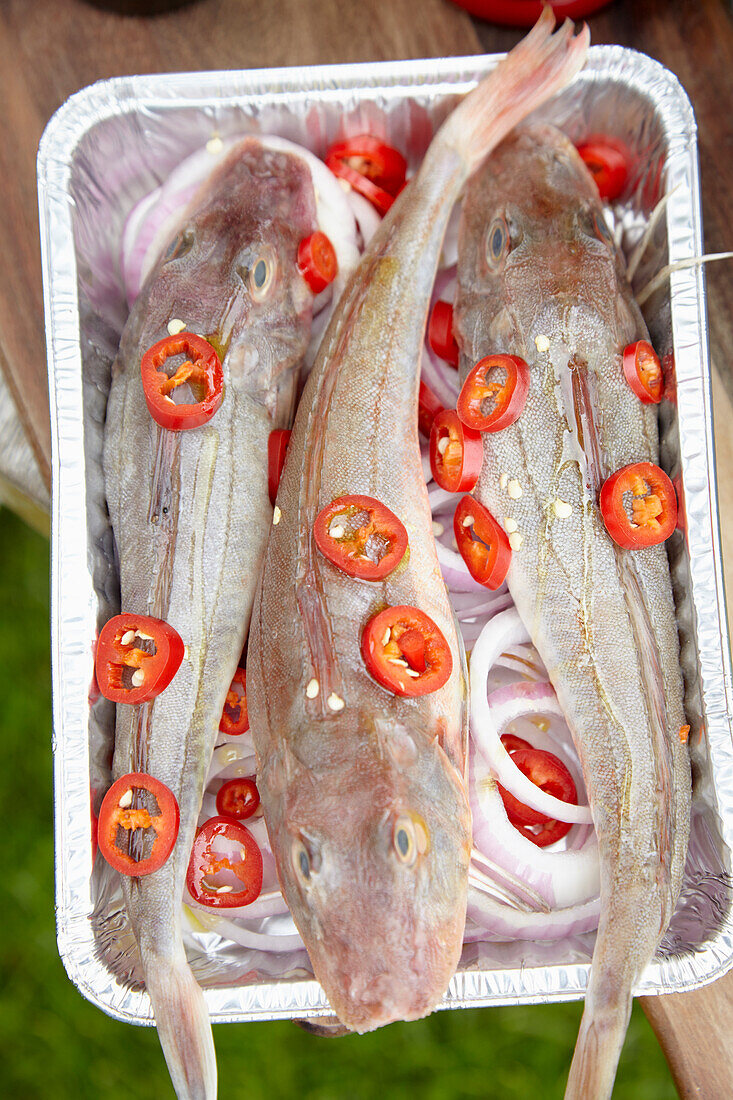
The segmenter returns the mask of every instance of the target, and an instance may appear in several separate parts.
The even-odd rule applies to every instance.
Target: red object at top
[[[541,0],[451,0],[456,4],[476,16],[504,26],[528,27],[533,25],[541,15],[545,3]],[[611,0],[548,0],[558,20],[566,18],[575,19],[582,18],[595,12],[608,4]]]

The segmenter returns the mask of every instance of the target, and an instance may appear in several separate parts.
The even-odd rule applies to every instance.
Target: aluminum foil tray
[[[118,610],[119,593],[100,465],[108,374],[127,312],[118,263],[122,226],[133,205],[214,134],[276,133],[323,153],[345,123],[348,132],[375,131],[406,152],[413,169],[451,106],[499,59],[470,57],[367,65],[134,77],[103,81],[76,94],[54,115],[41,141],[38,171],[53,449],[52,623],[58,944],[67,971],[84,995],[114,1017],[142,1024],[153,1020],[115,876],[101,859],[92,864],[90,787],[97,799],[110,782],[112,706],[90,695],[97,625]],[[660,355],[675,357],[678,401],[662,403],[662,462],[684,492],[687,531],[669,540],[686,683],[694,782],[692,835],[683,894],[662,948],[637,988],[639,994],[689,989],[718,977],[733,964],[732,898],[729,877],[733,839],[733,751],[731,743],[731,678],[716,505],[704,284],[701,265],[676,272],[647,305],[647,320]],[[702,243],[695,122],[688,99],[674,76],[646,56],[616,47],[592,48],[587,67],[566,92],[541,111],[577,140],[594,133],[615,134],[632,152],[632,186],[617,216],[630,243],[664,193],[669,200],[638,277],[640,283],[664,263],[701,255]],[[265,957],[212,935],[199,935],[190,956],[214,1021],[316,1016],[331,1012],[303,951],[283,958]],[[441,1006],[447,1008],[581,998],[586,987],[593,935],[547,943],[469,944]]]

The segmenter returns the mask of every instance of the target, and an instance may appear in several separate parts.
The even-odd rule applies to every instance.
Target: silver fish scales
[[[530,388],[524,412],[510,428],[484,436],[484,466],[474,494],[497,518],[513,517],[518,535],[507,580],[513,599],[547,667],[580,755],[598,839],[601,862],[601,916],[583,1019],[566,1096],[598,1099],[610,1095],[631,1007],[632,990],[669,924],[680,887],[689,833],[690,775],[688,753],[679,736],[684,719],[678,639],[666,551],[663,545],[630,551],[619,548],[606,533],[596,501],[601,485],[615,470],[637,461],[659,462],[655,406],[642,404],[625,381],[622,364],[623,347],[647,335],[603,215],[596,188],[571,143],[551,126],[523,128],[506,140],[466,190],[459,239],[458,289],[455,310],[462,376],[484,355],[503,352],[522,356],[530,366]],[[518,481],[522,496],[509,498],[506,477]]]
[[[187,964],[181,937],[181,899],[192,840],[224,702],[242,651],[271,512],[267,489],[267,438],[273,428],[288,426],[294,404],[298,370],[309,339],[313,296],[295,265],[299,242],[316,229],[315,200],[310,169],[297,157],[266,149],[254,138],[237,144],[192,201],[180,231],[147,282],[124,329],[107,407],[104,459],[107,498],[119,559],[122,609],[167,620],[183,638],[187,650],[181,668],[166,691],[142,707],[117,706],[114,776],[142,770],[168,785],[178,800],[181,818],[177,845],[163,868],[144,878],[123,878],[123,890],[139,949],[161,1041],[177,1096],[208,1100],[216,1094],[216,1068],[210,1025],[202,993]],[[203,427],[173,433],[160,428],[147,411],[139,366],[143,351],[164,336],[172,318],[209,340],[222,355],[225,396],[215,416]]]
[[[452,115],[431,145],[419,172],[384,223],[343,295],[301,401],[277,500],[281,517],[271,533],[253,624],[248,670],[249,714],[259,762],[260,792],[281,885],[314,967],[340,1020],[353,1030],[365,1031],[397,1019],[415,1019],[431,1011],[445,990],[461,954],[471,827],[463,776],[465,757],[462,722],[464,695],[455,630],[437,562],[416,433],[417,373],[428,302],[448,215],[466,179],[499,140],[532,109],[566,84],[583,64],[588,31],[573,39],[570,24],[551,37],[554,19],[548,8],[533,31]],[[368,676],[360,651],[360,635],[369,618],[387,605],[416,606],[435,621],[454,653],[453,672],[443,689],[417,699],[390,695]],[[345,493],[371,496],[386,505],[406,524],[410,558],[383,581],[368,584],[346,576],[317,552],[311,531],[320,510]]]

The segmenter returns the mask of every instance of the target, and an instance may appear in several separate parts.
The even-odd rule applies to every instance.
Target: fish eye
[[[317,871],[317,862],[309,848],[302,838],[296,838],[293,843],[291,851],[291,857],[293,868],[300,881],[306,885],[310,883],[312,877]]]
[[[577,221],[579,229],[588,237],[601,240],[607,244],[611,245],[614,243],[613,236],[602,212],[600,211],[596,212],[589,208],[582,208],[577,215]]]
[[[487,238],[486,255],[489,266],[496,267],[499,263],[504,255],[509,238],[509,234],[507,224],[503,217],[499,217],[494,219],[489,228]]]
[[[188,228],[179,233],[170,243],[164,257],[164,261],[171,261],[179,259],[188,253],[192,247],[194,242],[194,234],[192,229]]]
[[[418,815],[402,814],[395,820],[392,836],[392,843],[394,851],[399,861],[406,866],[412,866],[416,862],[418,854],[424,854],[428,847],[428,832],[424,822]]]
[[[247,282],[252,298],[258,302],[265,300],[273,284],[275,272],[275,262],[274,257],[267,255],[259,255],[249,269]]]

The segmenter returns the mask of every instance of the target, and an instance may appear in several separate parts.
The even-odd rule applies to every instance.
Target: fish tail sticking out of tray
[[[631,1008],[632,989],[651,960],[670,921],[680,888],[689,832],[690,765],[681,734],[684,718],[678,639],[666,548],[661,544],[625,550],[606,531],[597,499],[605,480],[625,465],[659,462],[656,405],[642,402],[626,380],[623,367],[623,348],[648,336],[591,178],[571,143],[555,127],[534,125],[512,133],[466,189],[459,235],[458,290],[455,313],[463,378],[482,358],[499,352],[523,358],[530,369],[525,408],[510,427],[484,434],[484,465],[474,495],[496,517],[511,516],[517,535],[508,576],[511,595],[550,675],[580,756],[598,841],[601,864],[601,914],[582,1023],[566,1097],[599,1100],[610,1095]],[[522,493],[507,494],[507,478],[518,483]],[[497,366],[494,381],[501,386],[504,369]]]
[[[117,706],[114,776],[145,772],[170,788],[180,807],[180,831],[171,855],[161,868],[143,877],[122,876],[125,901],[140,950],[146,986],[154,1008],[159,1034],[177,1096],[207,1100],[216,1094],[216,1065],[210,1026],[202,993],[187,964],[181,937],[181,898],[205,781],[227,693],[242,652],[271,511],[267,488],[267,439],[272,428],[286,427],[293,410],[298,369],[309,339],[313,295],[296,267],[297,244],[317,228],[311,171],[298,157],[267,149],[251,137],[236,146],[191,202],[181,229],[150,276],[127,321],[114,370],[107,411],[104,459],[107,499],[119,558],[122,608],[127,613],[164,619],[178,632],[186,647],[182,663],[169,688],[147,703]],[[168,323],[204,337],[221,356],[224,399],[208,424],[175,432],[159,426],[148,411],[141,376],[141,355],[169,332]],[[187,356],[179,353],[166,365],[176,368]]]
[[[465,787],[464,682],[458,658],[458,641],[436,555],[417,435],[418,368],[428,303],[448,216],[468,176],[516,123],[568,82],[583,65],[588,41],[587,29],[574,39],[571,23],[552,35],[555,20],[548,8],[532,32],[451,115],[429,148],[420,170],[383,224],[346,289],[325,336],[299,408],[285,466],[253,620],[248,663],[248,705],[259,765],[260,792],[281,885],[317,976],[340,1020],[359,1033],[399,1019],[416,1019],[430,1012],[444,993],[461,954],[472,829]],[[348,574],[332,561],[340,541],[369,530],[363,498],[387,507],[403,525],[410,544],[404,557],[384,578],[367,580]],[[342,504],[325,531],[335,545],[330,555],[317,548],[313,528],[322,511],[344,495],[360,497],[361,505]],[[391,688],[380,686],[366,669],[375,651],[383,655]],[[395,626],[380,627],[369,648],[364,630],[378,613],[395,616]],[[410,617],[415,608],[438,632],[429,641]],[[385,549],[365,544],[361,560],[381,558]],[[424,678],[435,673],[434,691],[423,687]]]

